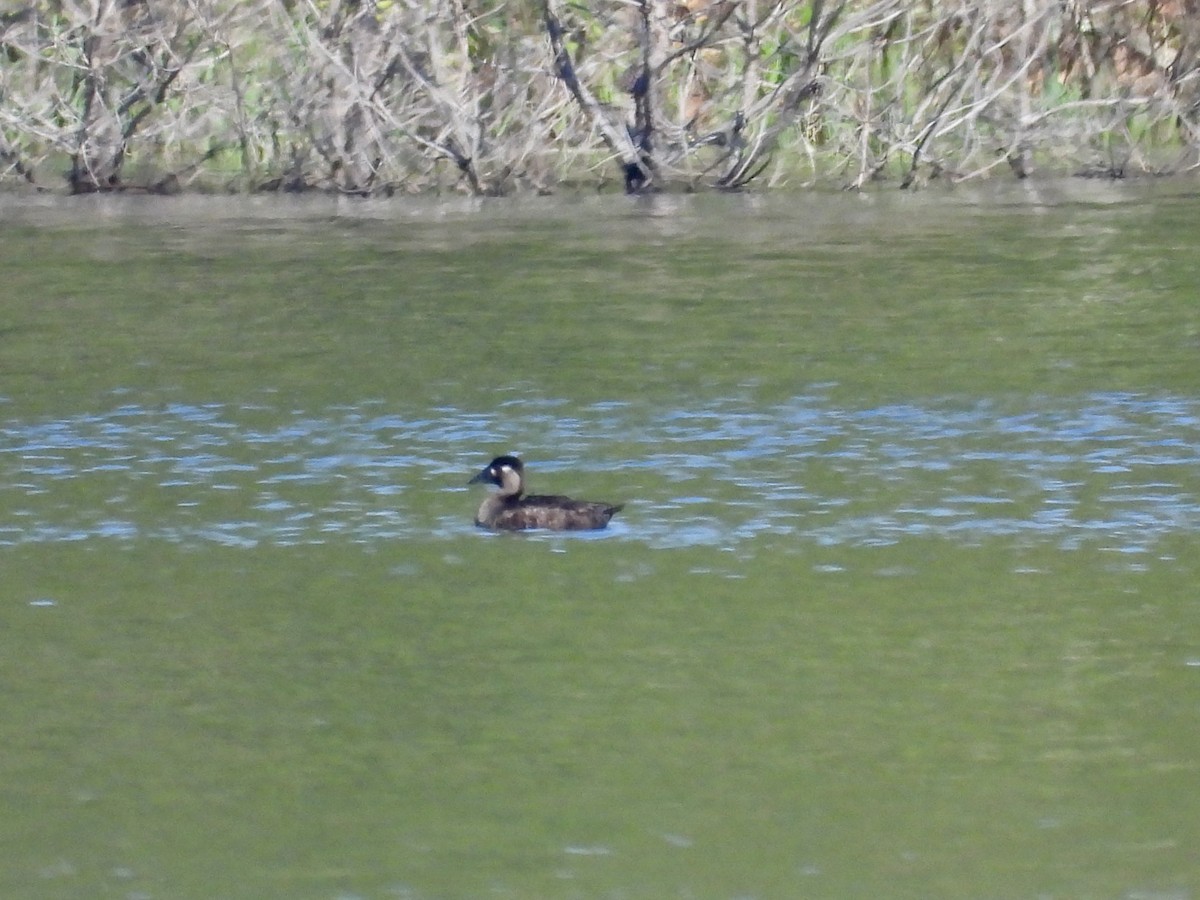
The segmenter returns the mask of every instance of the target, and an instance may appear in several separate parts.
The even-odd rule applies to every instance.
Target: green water
[[[0,678],[6,689],[0,728],[0,896],[19,898],[387,898],[1194,897],[1200,890],[1200,595],[1200,326],[1197,198],[1181,183],[1148,186],[1052,185],[939,195],[569,199],[458,206],[189,200],[0,201]],[[525,454],[536,489],[628,503],[610,532],[589,536],[483,535],[469,524],[481,496],[464,482],[495,453]]]

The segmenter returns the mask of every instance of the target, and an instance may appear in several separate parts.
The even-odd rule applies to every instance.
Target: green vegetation
[[[856,187],[881,179],[907,187],[933,178],[970,179],[1008,171],[1021,178],[1036,169],[1115,177],[1136,172],[1177,172],[1197,166],[1200,22],[1179,3],[1139,0],[1114,5],[1054,0],[931,0],[920,5],[883,0],[610,0],[592,3],[419,0],[36,0],[0,11],[0,173],[5,181],[82,193],[116,190],[321,190],[363,195],[449,190],[485,195],[552,190],[566,183],[697,189],[827,182]]]

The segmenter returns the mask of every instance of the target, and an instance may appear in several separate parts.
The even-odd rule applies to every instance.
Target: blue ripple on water
[[[498,445],[530,453],[542,474],[589,468],[636,495],[614,537],[659,547],[708,546],[727,548],[755,539],[872,546],[927,535],[970,541],[1017,534],[1070,546],[1101,540],[1121,549],[1146,548],[1164,534],[1200,529],[1200,400],[1100,393],[1068,401],[1030,398],[1024,408],[1001,408],[994,402],[842,408],[812,394],[766,409],[734,398],[694,408],[648,410],[623,401],[575,409],[561,400],[513,399],[493,413],[442,408],[409,418],[377,401],[315,413],[258,406],[176,404],[154,409],[125,404],[108,413],[0,425],[0,544],[100,539],[126,541],[150,539],[243,546],[350,541],[364,543],[410,537],[456,538],[472,531],[465,480]]]

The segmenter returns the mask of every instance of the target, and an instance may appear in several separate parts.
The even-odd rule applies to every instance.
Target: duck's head
[[[467,484],[488,483],[498,487],[502,495],[519,495],[523,489],[523,466],[520,460],[514,456],[505,455],[496,458],[486,467],[471,479]]]

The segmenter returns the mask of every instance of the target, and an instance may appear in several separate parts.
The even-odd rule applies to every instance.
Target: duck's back
[[[501,530],[547,529],[552,530],[591,530],[605,528],[613,516],[623,508],[623,504],[614,504],[574,500],[565,496],[547,495],[530,495],[517,498],[507,498],[503,504],[491,510],[490,521],[478,521],[480,525]]]

